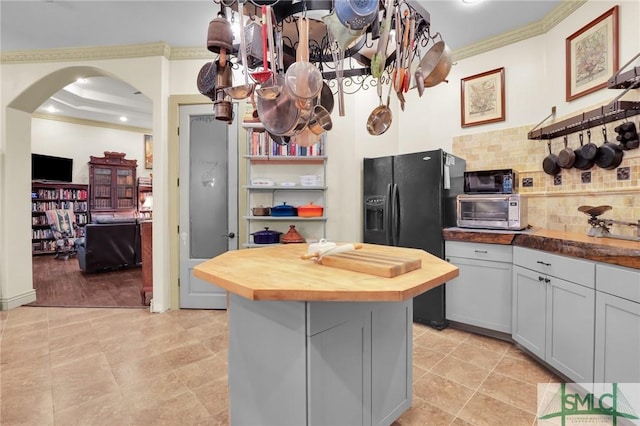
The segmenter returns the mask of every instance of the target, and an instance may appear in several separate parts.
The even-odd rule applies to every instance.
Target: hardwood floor
[[[56,259],[51,255],[33,256],[33,281],[36,292],[36,301],[29,306],[82,307],[125,307],[146,308],[141,304],[140,291],[142,286],[141,267],[136,267],[112,271],[87,274],[81,271],[76,256],[72,257],[67,260]]]

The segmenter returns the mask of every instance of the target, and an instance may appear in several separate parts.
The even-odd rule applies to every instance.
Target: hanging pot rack
[[[261,5],[271,5],[276,22],[275,26],[282,32],[283,50],[286,68],[288,59],[294,60],[296,56],[297,39],[297,16],[322,12],[331,13],[334,0],[306,0],[294,1],[272,0],[212,0],[217,4],[231,9],[232,15],[239,12],[239,7],[243,8],[247,21],[259,22],[261,18]],[[344,72],[346,93],[353,93],[377,85],[376,79],[371,80],[371,59],[361,53],[364,49],[373,47],[375,42],[379,37],[379,18],[373,24],[368,26],[363,37],[361,37],[345,51]],[[319,68],[324,79],[331,85],[335,84],[336,75],[327,28],[322,21],[311,19],[311,33],[315,24],[318,28],[319,37],[309,39],[309,61]],[[432,35],[430,31],[430,15],[419,0],[401,0],[392,2],[394,6],[400,3],[416,16],[416,29],[413,43],[415,47],[412,60],[418,55],[418,47],[423,49],[432,44],[439,33]],[[381,81],[384,85],[389,83],[396,62],[396,51],[390,47],[390,53],[385,60],[385,71]],[[232,54],[237,56],[239,47],[234,45]],[[237,69],[241,64],[233,62],[232,66]],[[249,68],[256,67],[249,61]],[[384,11],[384,7],[380,5],[380,11]],[[395,19],[391,27],[396,27]]]
[[[581,114],[549,125],[539,129],[537,128],[550,117],[555,114],[555,107],[553,107],[552,114],[545,118],[528,133],[528,139],[533,140],[550,140],[597,126],[627,118],[640,114],[640,101],[622,101],[619,99],[631,90],[640,88],[640,66],[636,66],[628,71],[623,72],[621,71],[629,65],[640,56],[640,52],[623,66],[609,79],[607,84],[609,89],[626,89],[608,104]]]

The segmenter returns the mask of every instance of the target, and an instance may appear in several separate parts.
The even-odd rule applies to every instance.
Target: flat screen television
[[[72,182],[73,163],[73,159],[32,153],[32,162],[31,166],[32,172],[32,180],[44,180],[51,181]]]

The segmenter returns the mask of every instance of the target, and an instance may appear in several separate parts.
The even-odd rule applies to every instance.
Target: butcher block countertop
[[[250,300],[297,301],[342,301],[397,302],[414,297],[458,276],[458,268],[449,263],[422,250],[369,244],[362,244],[363,248],[357,251],[400,257],[421,259],[421,268],[392,278],[388,278],[322,265],[310,260],[303,260],[299,257],[307,252],[307,244],[284,244],[257,248],[230,251],[202,263],[194,268],[194,275]]]
[[[458,228],[447,228],[443,230],[444,239],[451,241],[460,241],[512,245],[547,251],[553,253],[622,266],[640,269],[640,242],[620,239],[591,237],[583,234],[573,233],[543,229],[532,229],[516,232]]]

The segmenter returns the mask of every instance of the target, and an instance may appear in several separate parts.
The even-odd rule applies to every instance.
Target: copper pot
[[[279,73],[276,77],[278,86],[282,87],[280,95],[274,99],[269,99],[258,97],[257,102],[257,108],[260,119],[266,130],[270,133],[277,136],[293,136],[305,129],[312,113],[313,105],[309,100],[302,100],[294,96],[284,82],[284,76]]]
[[[232,47],[233,37],[231,25],[225,18],[222,9],[222,4],[221,7],[221,11],[216,18],[211,21],[208,28],[207,45],[208,50],[215,53],[219,53],[222,48],[227,52],[232,52]]]
[[[232,103],[226,100],[214,101],[214,110],[215,118],[222,121],[233,122],[233,110]]]

